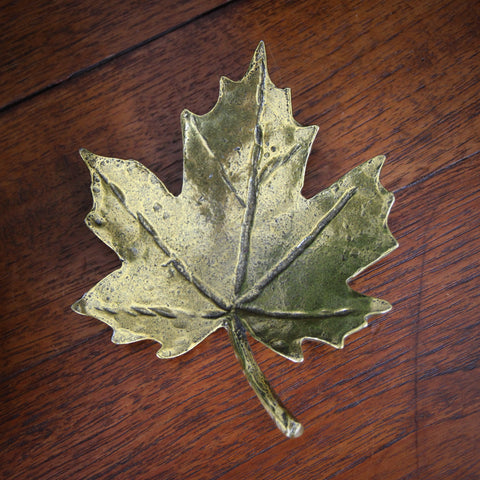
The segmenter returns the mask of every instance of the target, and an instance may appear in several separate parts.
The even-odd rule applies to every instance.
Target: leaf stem
[[[227,328],[232,345],[246,377],[251,386],[264,407],[276,424],[279,429],[289,438],[299,437],[303,432],[303,427],[284,406],[266,379],[263,373],[254,358],[247,338],[245,329],[237,316],[234,314],[228,317],[227,324]]]

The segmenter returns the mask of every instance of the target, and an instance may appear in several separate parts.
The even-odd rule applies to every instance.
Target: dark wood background
[[[0,10],[0,159],[1,399],[0,476],[6,479],[462,479],[480,479],[480,275],[480,4],[476,1],[277,1],[167,0],[156,2],[39,0],[6,3]],[[304,193],[310,197],[356,165],[380,153],[388,155],[381,182],[397,195],[389,224],[401,247],[352,282],[356,290],[390,300],[394,307],[390,313],[371,319],[370,327],[348,338],[344,351],[308,341],[305,345],[305,362],[297,366],[255,343],[254,354],[275,389],[306,427],[303,437],[289,441],[276,429],[244,379],[224,331],[218,331],[182,358],[158,361],[152,341],[118,347],[110,342],[110,328],[96,320],[74,314],[69,306],[120,262],[82,223],[91,206],[88,172],[76,151],[82,146],[101,154],[139,160],[156,173],[175,194],[180,191],[182,172],[180,113],[184,107],[205,114],[216,102],[220,74],[240,80],[260,39],[266,42],[270,74],[277,87],[292,87],[294,114],[299,123],[321,126],[307,169]]]

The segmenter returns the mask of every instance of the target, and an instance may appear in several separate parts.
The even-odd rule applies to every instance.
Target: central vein
[[[258,64],[260,72],[260,81],[257,90],[257,103],[258,107],[255,127],[254,130],[254,144],[252,150],[252,168],[248,185],[247,202],[241,230],[240,246],[235,278],[235,286],[234,290],[235,296],[239,295],[246,276],[250,242],[250,236],[254,218],[257,200],[257,183],[258,165],[263,153],[263,137],[264,133],[261,124],[264,111],[265,101],[266,69],[263,57]]]

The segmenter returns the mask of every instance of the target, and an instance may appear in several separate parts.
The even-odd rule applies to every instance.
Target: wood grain
[[[0,11],[0,46],[0,107],[13,104],[26,97],[37,94],[89,69],[94,68],[111,59],[159,38],[226,3],[227,0],[178,1],[144,2],[117,0],[105,2],[63,0],[49,1],[43,0],[32,2],[23,0],[12,2]]]
[[[143,10],[127,3],[106,2],[94,9],[61,3],[56,11],[40,2],[29,12],[12,3],[2,10],[1,19],[18,19],[26,11],[21,28],[7,22],[1,38],[12,67],[2,78],[3,109],[0,113],[0,142],[4,151],[0,165],[0,281],[2,306],[0,478],[142,479],[167,478],[224,479],[474,479],[479,478],[480,442],[479,322],[480,252],[480,118],[479,5],[472,1],[378,2],[254,1],[246,2],[183,2],[159,2]],[[158,361],[152,341],[120,347],[110,343],[111,331],[100,322],[71,313],[69,305],[119,264],[114,254],[85,228],[83,220],[91,205],[88,173],[76,152],[82,146],[101,154],[141,160],[175,193],[180,192],[182,171],[179,115],[183,107],[204,114],[216,102],[219,75],[240,79],[260,38],[266,42],[270,76],[279,87],[291,86],[295,118],[303,124],[319,124],[320,130],[308,164],[304,192],[309,197],[361,162],[382,152],[388,155],[381,181],[397,195],[389,224],[401,247],[353,281],[355,290],[389,300],[395,308],[388,314],[371,320],[370,327],[348,338],[344,351],[307,341],[304,363],[297,366],[255,343],[254,354],[276,391],[307,428],[303,436],[292,441],[281,437],[244,380],[224,331],[216,332],[186,355],[170,361]],[[59,49],[55,58],[37,44],[52,32]],[[73,37],[64,33],[77,24]]]

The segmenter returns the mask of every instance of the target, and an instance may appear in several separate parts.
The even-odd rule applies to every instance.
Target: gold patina
[[[398,244],[387,227],[387,218],[394,196],[381,186],[378,176],[385,157],[378,156],[352,170],[327,189],[308,200],[301,195],[306,162],[318,127],[302,127],[293,119],[290,90],[276,88],[269,78],[264,45],[261,41],[244,78],[238,82],[221,77],[218,102],[208,114],[196,115],[186,110],[181,115],[184,161],[183,188],[175,197],[152,172],[136,161],[102,157],[84,150],[80,152],[91,172],[94,204],[86,219],[87,226],[118,254],[122,262],[121,268],[108,275],[72,306],[76,312],[94,317],[111,326],[114,331],[112,341],[120,345],[150,338],[162,344],[157,357],[170,358],[186,353],[218,328],[225,328],[248,381],[281,431],[289,437],[299,436],[303,428],[279,401],[254,359],[247,338],[247,333],[277,353],[296,362],[303,361],[302,340],[311,338],[342,349],[346,336],[364,327],[369,316],[385,312],[392,308],[386,301],[362,295],[352,290],[346,283],[364,269],[396,248]]]

